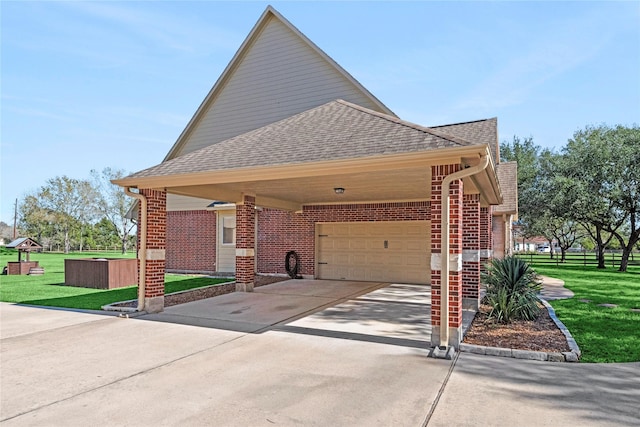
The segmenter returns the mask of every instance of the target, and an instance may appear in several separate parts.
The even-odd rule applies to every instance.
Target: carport
[[[461,338],[463,297],[471,304],[477,304],[481,260],[488,258],[490,235],[490,206],[502,201],[490,148],[487,143],[476,143],[444,131],[420,126],[343,101],[337,100],[278,122],[189,153],[115,181],[140,202],[139,216],[140,310],[158,312],[163,310],[163,297],[167,193],[236,203],[236,291],[252,291],[255,271],[256,239],[256,208],[268,208],[309,215],[323,206],[375,203],[387,209],[370,221],[396,221],[400,219],[393,211],[394,203],[413,201],[426,203],[430,217],[421,248],[407,249],[406,257],[423,258],[420,265],[431,284],[432,344],[457,347]],[[318,274],[319,261],[316,255],[314,275]]]
[[[429,347],[431,327],[429,316],[431,298],[429,286],[385,283],[303,279],[285,281],[255,288],[254,293],[239,292],[168,307],[161,313],[144,315],[141,319],[199,326],[248,333],[262,333],[272,330],[301,334],[390,344],[423,349]]]

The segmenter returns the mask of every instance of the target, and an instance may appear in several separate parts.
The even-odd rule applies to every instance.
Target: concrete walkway
[[[452,373],[429,421],[428,426],[601,426],[638,426],[640,417],[640,363],[609,364],[556,363],[521,360],[461,353]]]
[[[550,300],[565,299],[571,298],[575,295],[571,290],[567,289],[563,280],[546,276],[541,276],[543,286],[540,295],[543,298],[548,301]]]
[[[456,362],[427,357],[429,289],[424,286],[367,284],[307,283],[293,281],[259,289],[253,294],[231,294],[216,298],[214,302],[172,307],[163,314],[130,318],[0,303],[0,425],[5,426],[168,425],[193,426],[213,425],[236,426],[383,426],[458,425],[594,425],[637,425],[637,403],[640,399],[640,363],[600,365],[536,362],[461,353]]]

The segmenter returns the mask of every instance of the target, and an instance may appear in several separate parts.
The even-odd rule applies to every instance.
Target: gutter
[[[138,250],[138,258],[140,265],[138,283],[138,301],[136,311],[143,311],[145,299],[146,281],[147,238],[147,199],[143,194],[132,192],[130,187],[124,187],[124,191],[127,195],[136,199],[139,201],[140,220],[139,229],[140,238]]]
[[[441,267],[440,271],[441,283],[441,309],[440,332],[440,349],[443,350],[449,346],[449,329],[448,325],[449,319],[449,287],[450,255],[449,251],[450,223],[450,186],[453,181],[473,175],[486,169],[489,164],[489,156],[485,154],[481,156],[479,165],[474,166],[463,169],[446,176],[442,181],[441,226]]]

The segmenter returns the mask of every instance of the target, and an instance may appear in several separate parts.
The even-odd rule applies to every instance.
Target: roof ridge
[[[433,128],[424,126],[382,113],[364,107],[341,99],[330,102],[338,102],[346,106],[391,122],[411,128],[449,141],[466,146],[475,144],[462,138],[448,134],[444,132],[434,130]]]
[[[448,127],[451,126],[462,125],[476,123],[493,120],[497,120],[497,117],[491,117],[489,118],[481,119],[470,121],[464,122],[460,122],[448,124],[434,126],[430,126],[430,128]]]

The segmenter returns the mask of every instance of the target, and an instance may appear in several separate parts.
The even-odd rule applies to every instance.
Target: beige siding
[[[358,88],[316,51],[278,19],[272,17],[247,52],[201,120],[196,123],[185,144],[177,155],[181,155],[291,116],[339,98],[376,110],[381,109]]]
[[[212,201],[199,198],[190,197],[177,195],[173,194],[167,194],[167,211],[178,211],[201,210],[206,209],[208,205],[212,203]]]

